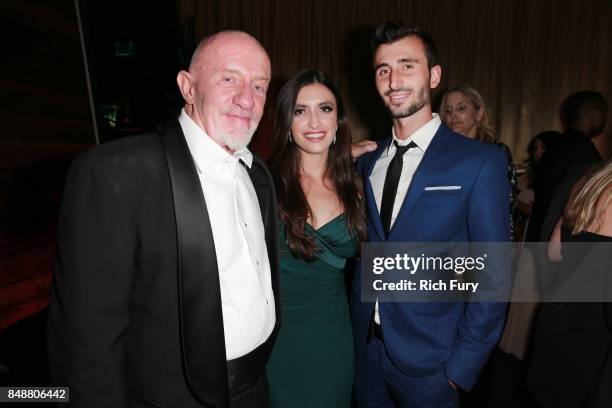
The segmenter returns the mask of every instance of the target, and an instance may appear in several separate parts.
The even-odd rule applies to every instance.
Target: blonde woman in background
[[[513,210],[517,188],[517,184],[516,169],[509,148],[504,144],[496,140],[492,127],[489,122],[489,116],[483,99],[479,92],[472,87],[467,85],[455,85],[446,92],[441,101],[440,112],[443,122],[452,130],[468,138],[478,140],[484,143],[496,144],[506,152],[508,159],[508,178],[512,189],[510,197],[509,211]],[[514,241],[514,229],[512,217],[511,216],[510,223],[511,236]]]
[[[538,403],[545,407],[555,407],[608,408],[612,406],[612,302],[602,303],[601,298],[608,299],[612,296],[611,246],[612,240],[612,161],[608,160],[581,179],[573,188],[561,219],[557,224],[549,243],[548,256],[550,260],[560,262],[552,292],[556,303],[541,303],[536,325],[533,351],[527,378],[528,386]],[[567,302],[570,296],[575,296],[576,283],[590,282],[593,287],[589,290],[590,302]],[[592,243],[593,245],[572,245],[568,243]]]
[[[466,85],[455,85],[446,92],[442,99],[440,109],[444,123],[455,132],[463,135],[471,139],[478,140],[485,143],[495,143],[495,137],[492,126],[489,123],[488,113],[482,97],[473,87]]]

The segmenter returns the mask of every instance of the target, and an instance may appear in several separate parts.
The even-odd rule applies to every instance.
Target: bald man
[[[276,204],[272,180],[264,164],[246,148],[261,118],[271,75],[270,62],[265,50],[254,38],[243,32],[225,31],[203,40],[195,51],[188,71],[181,71],[176,79],[185,103],[179,118],[160,132],[114,141],[77,157],[67,179],[59,222],[58,245],[48,324],[48,346],[53,384],[70,386],[71,407],[267,407],[268,393],[264,370],[279,324]]]

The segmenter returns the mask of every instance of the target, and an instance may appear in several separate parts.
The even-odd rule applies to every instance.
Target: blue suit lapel
[[[444,150],[446,145],[445,140],[444,127],[442,124],[438,129],[427,149],[411,181],[409,189],[406,195],[396,219],[389,234],[390,239],[397,227],[398,226],[404,225],[406,220],[410,215],[412,209],[428,184],[432,175],[435,174],[439,158],[445,154]]]
[[[376,202],[370,179],[371,174],[378,159],[391,143],[391,138],[387,138],[379,143],[377,150],[375,150],[363,171],[364,187],[368,210],[370,219],[376,233],[381,241],[385,241],[386,239],[383,228],[382,223]]]

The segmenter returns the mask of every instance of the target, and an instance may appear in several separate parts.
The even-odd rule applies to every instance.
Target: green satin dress
[[[316,230],[307,225],[308,230],[321,250],[317,259],[309,263],[291,256],[287,246],[283,223],[280,232],[282,325],[267,367],[271,404],[272,408],[335,408],[350,407],[354,372],[354,352],[352,330],[347,300],[344,271],[347,259],[356,256],[357,242],[348,232],[345,215],[341,215]]]

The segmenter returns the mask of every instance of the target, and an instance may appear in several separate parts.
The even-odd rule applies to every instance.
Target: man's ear
[[[435,89],[439,84],[441,80],[441,66],[439,65],[434,65],[430,70],[430,87],[431,89]]]
[[[188,71],[181,70],[177,76],[177,83],[180,91],[184,100],[188,104],[193,104],[193,87],[194,89],[193,80],[191,75]]]

